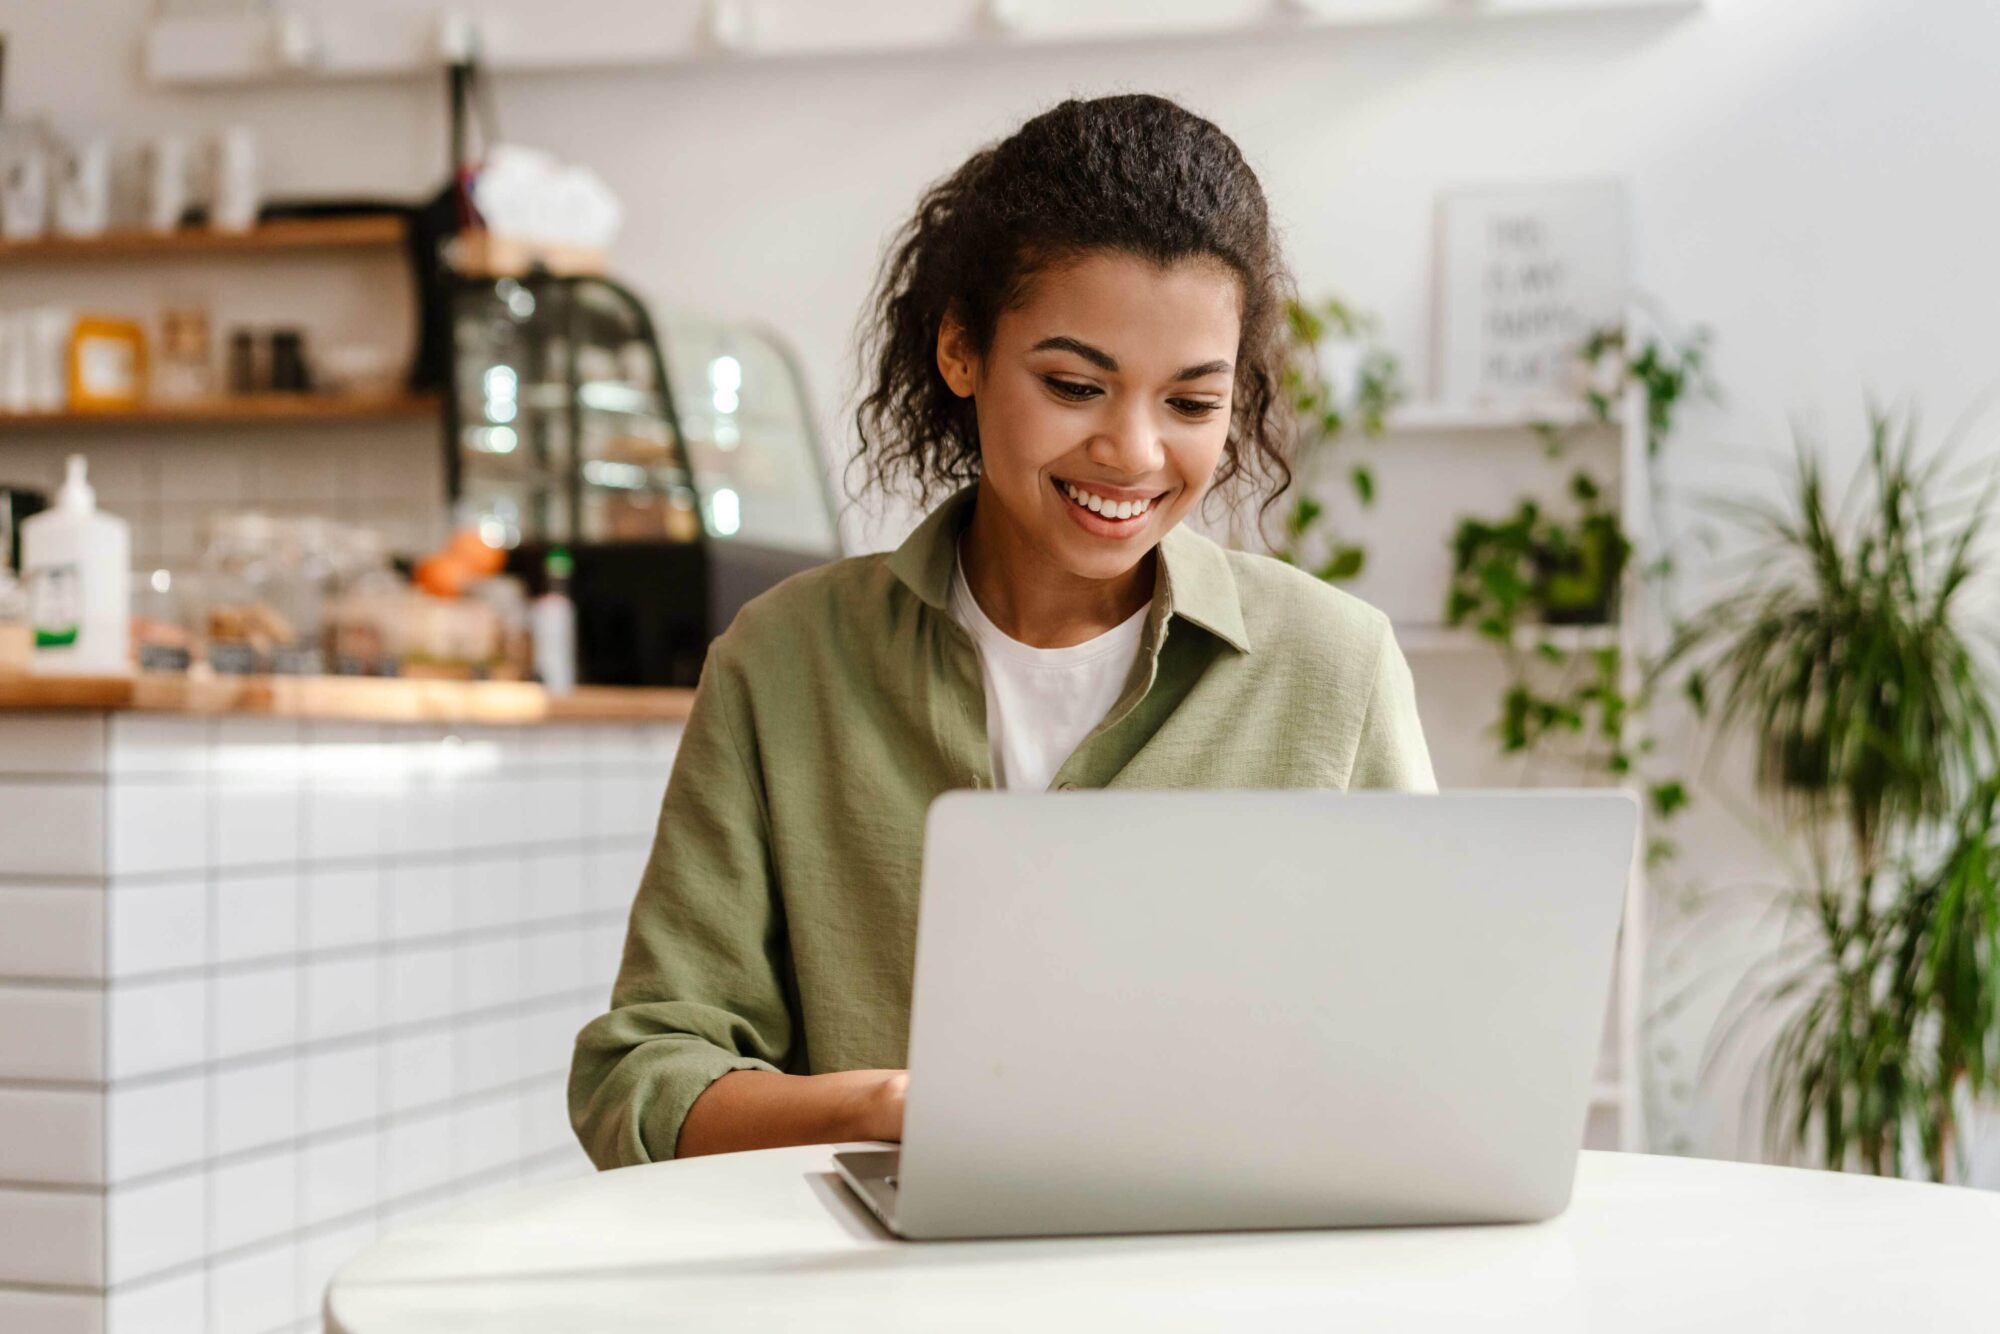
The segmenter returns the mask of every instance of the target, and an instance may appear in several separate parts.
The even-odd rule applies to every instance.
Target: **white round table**
[[[1364,1330],[1694,1331],[1898,1331],[1988,1328],[2000,1317],[2000,1194],[1816,1172],[1658,1157],[1584,1153],[1571,1210],[1550,1224],[1499,1227],[1199,1234],[976,1242],[900,1242],[881,1230],[832,1174],[829,1146],[696,1158],[528,1188],[389,1235],[342,1269],[328,1292],[329,1327],[345,1334],[413,1334],[417,1331],[883,1331]]]

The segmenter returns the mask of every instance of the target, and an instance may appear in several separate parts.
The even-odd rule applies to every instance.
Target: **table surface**
[[[1069,1331],[1329,1329],[1603,1331],[1911,1331],[1991,1327],[2000,1305],[2000,1194],[1810,1171],[1626,1154],[1583,1153],[1571,1210],[1548,1224],[1497,1227],[1195,1234],[975,1242],[899,1242],[880,1229],[832,1174],[829,1146],[813,1146],[655,1164],[521,1190],[389,1235],[339,1271],[328,1295],[329,1328],[351,1334],[402,1334],[407,1331],[999,1330]]]

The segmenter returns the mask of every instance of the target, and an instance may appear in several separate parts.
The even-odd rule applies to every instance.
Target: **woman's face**
[[[1217,261],[1189,261],[1162,268],[1146,258],[1098,252],[1036,274],[1023,303],[1000,314],[987,356],[977,359],[960,329],[948,321],[939,338],[938,365],[955,394],[974,397],[982,451],[982,499],[996,499],[1009,526],[1059,567],[1081,577],[1110,580],[1128,572],[1200,501],[1212,477],[1227,438],[1241,317],[1241,287],[1233,272]]]

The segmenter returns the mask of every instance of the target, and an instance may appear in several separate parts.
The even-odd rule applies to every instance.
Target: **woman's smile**
[[[1116,487],[1093,482],[1078,482],[1051,476],[1051,482],[1072,520],[1088,534],[1114,538],[1125,538],[1135,535],[1147,527],[1143,521],[1158,501],[1169,493],[1165,490]]]

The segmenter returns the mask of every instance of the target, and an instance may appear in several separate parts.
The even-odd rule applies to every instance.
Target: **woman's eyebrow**
[[[1108,353],[1074,337],[1059,335],[1043,339],[1032,347],[1029,351],[1059,350],[1071,352],[1107,372],[1116,372],[1119,368],[1116,359]],[[1184,368],[1171,377],[1175,381],[1187,381],[1232,370],[1232,363],[1223,359],[1217,359]]]
[[[1108,372],[1116,372],[1119,368],[1116,359],[1104,351],[1073,337],[1060,335],[1046,338],[1034,345],[1029,351],[1058,350],[1069,351]]]

